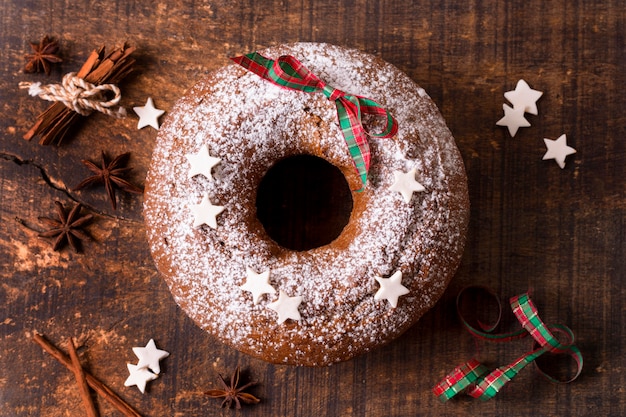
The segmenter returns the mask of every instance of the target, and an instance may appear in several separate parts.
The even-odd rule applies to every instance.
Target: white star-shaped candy
[[[391,185],[390,190],[400,192],[404,198],[404,199],[408,204],[412,197],[413,192],[420,192],[425,190],[425,187],[416,181],[415,177],[416,173],[416,169],[414,167],[412,170],[406,173],[399,171],[394,171],[394,183]]]
[[[154,107],[153,101],[151,97],[149,97],[146,102],[145,106],[132,107],[139,118],[137,129],[141,129],[146,126],[151,126],[158,130],[159,128],[158,118],[164,113],[164,110],[161,110]]]
[[[246,283],[240,286],[241,289],[247,291],[251,292],[253,296],[253,301],[255,305],[258,304],[259,299],[261,295],[266,294],[272,294],[276,293],[276,289],[271,285],[269,284],[270,270],[268,270],[260,274],[248,267],[246,269],[247,274],[247,278]]]
[[[275,311],[278,315],[277,323],[281,324],[288,319],[299,321],[301,318],[300,311],[299,313],[298,308],[302,301],[303,296],[298,296],[292,297],[288,296],[284,291],[280,290],[279,297],[277,301],[270,303],[267,307]]]
[[[495,125],[502,126],[507,126],[511,137],[514,137],[520,127],[529,127],[530,123],[525,119],[524,114],[524,108],[520,107],[513,108],[507,105],[508,104],[503,104],[503,108],[505,116],[498,121]]]
[[[213,179],[211,171],[214,166],[218,164],[222,160],[219,158],[213,157],[209,154],[207,146],[203,145],[200,149],[197,154],[189,154],[185,155],[190,164],[190,168],[188,173],[188,177],[191,178],[199,174],[203,175],[210,180],[214,180]]]
[[[536,103],[538,99],[542,96],[543,92],[531,89],[527,83],[522,79],[520,79],[517,84],[515,90],[509,91],[504,93],[504,97],[513,104],[513,108],[522,108],[526,112],[534,115],[538,114]]]
[[[160,366],[159,362],[160,360],[169,356],[169,352],[163,350],[157,349],[157,348],[153,339],[151,339],[145,347],[133,347],[132,350],[139,360],[136,366],[139,368],[147,368],[156,374],[160,374]]]
[[[128,363],[127,367],[130,374],[124,383],[125,386],[128,387],[136,385],[142,394],[145,392],[147,382],[154,380],[159,376],[151,372],[145,367],[141,367]]]
[[[194,220],[193,227],[198,227],[202,225],[202,224],[206,224],[215,229],[217,228],[217,222],[216,217],[224,210],[224,206],[217,206],[212,204],[209,199],[208,195],[205,195],[202,200],[200,204],[195,204],[190,207],[192,212],[194,216]]]
[[[576,153],[575,149],[567,145],[566,135],[562,134],[560,137],[555,140],[544,138],[544,141],[547,148],[547,152],[543,155],[543,160],[554,159],[562,170],[565,165],[565,158],[569,155]]]
[[[375,277],[376,281],[381,285],[374,297],[376,300],[387,299],[393,308],[397,307],[398,298],[403,295],[408,294],[409,290],[401,284],[402,276],[401,271],[397,271],[389,278]]]

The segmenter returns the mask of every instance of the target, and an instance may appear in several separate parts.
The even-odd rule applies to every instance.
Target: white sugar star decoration
[[[544,141],[547,148],[547,152],[543,155],[543,160],[554,159],[562,170],[565,166],[565,158],[569,155],[576,153],[575,149],[567,145],[566,135],[563,133],[560,137],[555,140],[544,138]]]
[[[527,82],[521,78],[517,84],[515,90],[509,91],[504,93],[504,97],[517,109],[521,108],[526,112],[534,115],[538,114],[536,103],[539,98],[543,95],[543,92],[531,89]]]
[[[194,220],[193,227],[198,227],[204,224],[206,224],[212,228],[217,229],[217,221],[216,217],[224,210],[224,206],[217,206],[212,204],[209,199],[208,195],[205,195],[202,200],[200,204],[195,204],[190,207],[192,212],[194,216]]]
[[[145,367],[141,367],[128,363],[127,367],[130,374],[124,383],[125,386],[128,387],[136,385],[142,394],[145,393],[145,389],[148,382],[156,379],[159,376],[151,372]]]
[[[189,154],[185,155],[190,164],[190,168],[188,174],[188,178],[191,178],[197,175],[203,175],[207,178],[212,181],[213,180],[212,173],[212,168],[222,160],[219,158],[213,157],[209,154],[207,146],[203,145],[200,149],[197,154]]]
[[[394,171],[394,183],[391,185],[390,190],[400,192],[404,198],[404,199],[408,204],[412,197],[413,192],[420,192],[425,190],[425,187],[416,181],[415,177],[416,173],[416,169],[414,167],[410,172],[404,173],[401,171]]]
[[[495,125],[502,126],[506,126],[508,129],[511,137],[514,137],[520,127],[528,127],[531,125],[528,121],[524,116],[524,108],[519,107],[513,108],[507,105],[508,104],[503,104],[503,109],[505,114],[504,117],[497,121]]]
[[[409,293],[409,289],[401,285],[402,275],[401,271],[397,271],[389,278],[375,277],[376,281],[381,285],[374,297],[377,300],[384,299],[388,300],[392,307],[396,308],[398,302],[398,298],[401,296]]]
[[[157,130],[159,129],[158,119],[164,112],[164,110],[161,110],[154,107],[153,99],[149,97],[146,102],[145,106],[132,107],[139,118],[137,129],[141,129],[146,126],[151,126]]]
[[[160,360],[169,356],[169,352],[162,350],[158,349],[153,339],[151,339],[145,347],[133,347],[132,350],[139,360],[136,366],[139,368],[147,368],[155,374],[160,374]]]
[[[298,308],[302,301],[303,297],[299,296],[289,297],[285,292],[281,290],[279,294],[278,300],[270,303],[267,307],[275,311],[278,315],[277,323],[281,324],[288,319],[296,320],[297,321],[301,320],[301,316]]]
[[[241,289],[252,293],[253,297],[253,301],[255,305],[258,304],[259,298],[264,294],[272,294],[276,293],[276,289],[269,283],[270,271],[269,269],[266,271],[260,274],[248,267],[246,269],[247,274],[247,278],[246,283],[240,286]]]

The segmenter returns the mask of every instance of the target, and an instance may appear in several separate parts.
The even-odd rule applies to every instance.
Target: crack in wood
[[[20,166],[31,166],[36,168],[40,173],[41,177],[47,185],[54,189],[63,193],[74,202],[79,202],[76,198],[72,196],[68,189],[55,184],[42,165],[38,164],[32,160],[28,159],[23,159],[15,155],[3,152],[0,152],[0,158],[14,163]]]
[[[61,192],[74,203],[79,203],[88,210],[100,216],[114,220],[127,221],[133,223],[142,223],[142,221],[130,218],[116,214],[116,215],[111,214],[98,209],[91,205],[81,201],[74,196],[67,187],[64,187],[57,184],[55,182],[46,171],[45,167],[29,159],[23,159],[16,155],[4,152],[0,152],[0,160],[3,160],[14,163],[19,166],[32,166],[38,170],[42,179],[48,186],[57,191]]]

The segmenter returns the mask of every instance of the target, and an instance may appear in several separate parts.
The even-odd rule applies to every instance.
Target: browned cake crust
[[[469,213],[466,177],[461,157],[441,115],[425,91],[395,67],[379,59],[360,52],[324,44],[301,43],[276,47],[262,52],[268,58],[290,53],[326,82],[336,88],[373,99],[392,112],[400,127],[394,139],[371,139],[372,163],[366,189],[352,194],[354,204],[350,220],[337,239],[324,246],[302,252],[283,248],[267,235],[255,212],[256,190],[265,173],[277,161],[288,156],[307,154],[321,157],[341,169],[353,191],[361,186],[338,125],[335,105],[320,94],[310,94],[279,88],[232,63],[206,76],[181,99],[167,117],[159,132],[146,184],[144,213],[149,243],[155,262],[181,308],[200,326],[224,342],[244,352],[275,363],[315,366],[346,360],[396,338],[419,319],[439,299],[461,260]],[[188,154],[196,154],[203,145],[220,161],[213,170],[213,181],[200,174],[189,178]],[[380,286],[375,277],[389,278],[399,270],[402,274],[401,283],[409,292],[400,296],[395,309],[387,299],[375,299]],[[204,196],[225,209],[216,217],[217,227],[195,226],[191,207],[200,203]],[[394,181],[394,171],[407,172],[416,169],[415,179],[426,188],[413,194],[408,204],[400,193],[390,189]],[[279,298],[279,290],[292,297],[302,297],[297,310],[300,318],[277,323],[278,313],[267,306]],[[241,288],[247,281],[247,268],[259,273],[270,271],[269,283],[276,292],[259,295],[256,305],[251,293]]]

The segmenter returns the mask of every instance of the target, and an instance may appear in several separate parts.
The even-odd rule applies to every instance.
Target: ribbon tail
[[[230,58],[232,61],[253,73],[269,81],[273,81],[268,75],[269,70],[271,69],[274,63],[274,60],[267,58],[256,52],[252,52],[252,53]]]
[[[338,99],[336,102],[337,113],[340,126],[342,133],[355,167],[363,185],[361,189],[356,191],[362,191],[366,184],[371,158],[371,154],[367,139],[367,134],[360,121],[360,108],[346,97],[342,97],[347,100]]]

